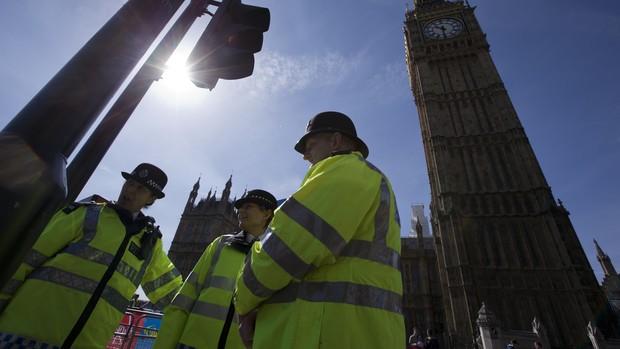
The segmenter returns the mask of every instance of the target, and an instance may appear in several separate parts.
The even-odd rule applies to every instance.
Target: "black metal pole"
[[[192,0],[188,6],[176,21],[144,64],[118,98],[67,168],[68,194],[62,206],[73,202],[77,197],[130,117],[152,84],[161,77],[165,68],[165,64],[197,18],[204,13],[208,0]]]
[[[26,253],[34,243],[56,207],[62,202],[66,195],[66,160],[133,69],[180,6],[184,0],[129,0],[75,55],[0,132],[0,266],[0,289],[5,285],[17,268]]]

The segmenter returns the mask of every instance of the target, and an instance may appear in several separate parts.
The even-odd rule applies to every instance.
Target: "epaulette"
[[[62,211],[66,214],[70,214],[76,210],[80,207],[101,204],[109,202],[104,198],[96,194],[95,194],[91,196],[80,200],[81,201],[74,202],[65,207]]]

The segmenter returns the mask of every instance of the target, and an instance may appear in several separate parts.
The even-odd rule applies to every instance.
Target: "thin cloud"
[[[335,85],[347,79],[351,74],[359,69],[360,61],[358,57],[348,57],[336,52],[332,52],[320,55],[287,56],[278,52],[260,52],[256,57],[257,60],[253,78],[246,80],[243,84],[239,84],[239,88],[248,91],[253,95],[264,95],[288,94],[296,92],[312,87],[321,87]]]
[[[382,66],[377,69],[376,73],[372,78],[369,86],[371,86],[371,95],[376,97],[377,103],[389,104],[404,98],[410,98],[410,90],[408,78],[408,74],[406,64],[402,61],[394,62]]]

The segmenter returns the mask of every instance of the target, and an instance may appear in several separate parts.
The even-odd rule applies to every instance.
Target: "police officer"
[[[8,284],[0,293],[0,347],[23,346],[27,347],[100,348],[105,347],[118,326],[131,299],[139,285],[154,304],[163,309],[169,304],[183,282],[180,275],[163,250],[160,233],[153,218],[142,214],[141,209],[149,206],[166,195],[162,191],[167,182],[167,175],[153,164],[141,163],[131,173],[121,172],[125,180],[116,202],[107,201],[96,195],[82,202],[75,203],[55,214]]]
[[[339,112],[323,112],[311,119],[304,134],[294,147],[311,165],[299,189],[278,208],[270,225],[268,236],[254,245],[237,280],[235,304],[240,317],[240,332],[246,346],[256,348],[403,348],[406,340],[403,315],[401,310],[402,280],[398,265],[400,250],[400,227],[394,195],[387,177],[366,159],[369,153],[367,145],[358,137],[354,124],[349,117]]]
[[[209,245],[186,280],[172,304],[165,312],[155,344],[153,349],[191,348],[202,349],[229,348],[244,348],[237,325],[231,330],[231,324],[236,317],[232,303],[232,297],[235,281],[243,262],[253,242],[263,234],[277,206],[276,198],[267,191],[256,189],[248,192],[234,203],[242,232],[236,234],[220,236]]]

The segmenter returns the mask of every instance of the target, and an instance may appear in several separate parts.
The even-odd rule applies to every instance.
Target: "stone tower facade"
[[[447,328],[453,348],[472,347],[477,330],[475,320],[483,302],[492,309],[504,328],[528,330],[535,317],[547,326],[552,348],[577,348],[587,339],[586,326],[592,320],[605,335],[618,335],[611,311],[569,218],[569,213],[560,202],[556,202],[489,52],[489,44],[474,14],[474,8],[464,1],[415,0],[413,11],[407,11],[404,30],[407,62],[411,84],[420,122],[431,187],[431,224],[435,241],[447,322]]]
[[[168,253],[170,258],[185,279],[192,269],[208,245],[219,236],[230,233],[239,231],[237,216],[233,205],[234,201],[229,198],[232,185],[232,176],[227,182],[220,198],[216,199],[216,193],[209,192],[207,198],[202,199],[196,204],[198,193],[200,178],[194,185],[181,217],[180,222]]]

